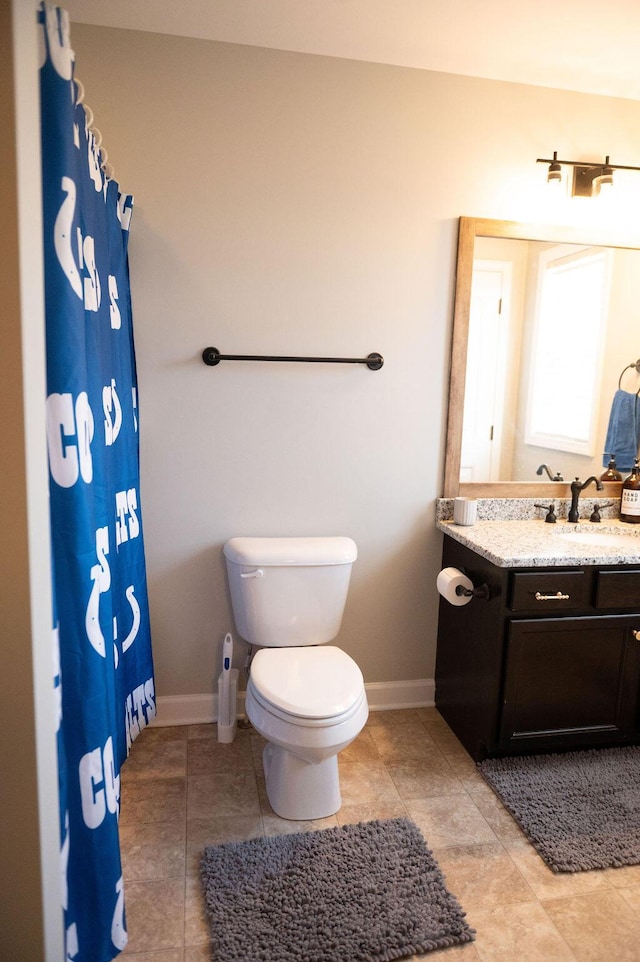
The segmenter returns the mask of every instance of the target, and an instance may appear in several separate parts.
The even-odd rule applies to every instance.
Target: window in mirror
[[[608,310],[611,260],[609,251],[593,248],[568,248],[564,245],[544,249],[538,256],[538,280],[532,337],[530,378],[525,432],[527,444],[554,450],[592,456],[596,453],[596,429],[600,398],[603,348]]]

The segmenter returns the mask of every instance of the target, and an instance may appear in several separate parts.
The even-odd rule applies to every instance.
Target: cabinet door
[[[640,630],[640,616],[624,616],[515,620],[509,623],[505,679],[499,742],[501,750],[532,751],[539,749],[580,747],[631,740],[637,731],[638,682],[640,671],[640,641],[636,640],[634,630]]]

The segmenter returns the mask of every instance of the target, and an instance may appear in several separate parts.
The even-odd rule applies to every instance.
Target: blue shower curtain
[[[66,962],[109,962],[123,949],[127,941],[118,828],[120,805],[120,770],[133,740],[156,714],[139,488],[138,401],[127,256],[132,197],[120,193],[116,182],[105,178],[98,145],[78,98],[67,13],[43,3],[39,16],[42,35],[41,99],[47,375],[46,414],[50,480],[55,659],[54,680],[58,696],[62,898],[65,917]]]

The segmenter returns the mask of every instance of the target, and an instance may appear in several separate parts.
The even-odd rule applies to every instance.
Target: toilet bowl
[[[245,703],[247,716],[258,733],[267,740],[263,755],[267,794],[274,812],[284,818],[296,820],[318,819],[334,814],[341,806],[337,755],[361,732],[369,714],[362,673],[352,658],[336,646],[326,644],[339,632],[347,592],[351,566],[357,555],[355,544],[349,538],[234,539],[224,545],[235,623],[243,639],[260,647],[252,659]]]
[[[274,811],[284,819],[315,819],[334,814],[341,806],[337,756],[361,731],[368,717],[368,708],[362,675],[355,662],[339,648],[328,646],[324,648],[263,649],[257,652],[253,662],[246,695],[246,714],[255,728],[267,741],[263,756],[267,795]]]

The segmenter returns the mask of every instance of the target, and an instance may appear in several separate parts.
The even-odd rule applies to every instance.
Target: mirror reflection
[[[625,477],[638,446],[623,433],[612,431],[621,394],[634,397],[640,389],[640,375],[634,362],[640,355],[640,326],[637,319],[640,290],[640,249],[575,230],[461,218],[455,313],[445,494],[449,497],[476,485],[488,486],[519,482],[528,484],[602,475],[612,454]]]

